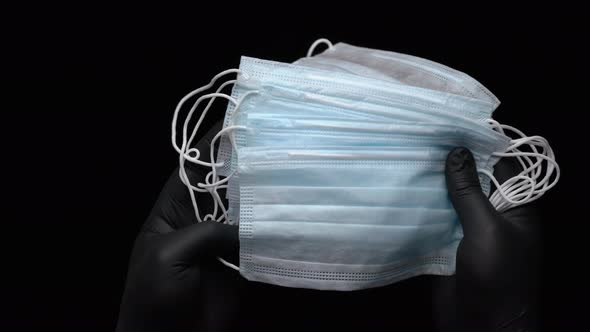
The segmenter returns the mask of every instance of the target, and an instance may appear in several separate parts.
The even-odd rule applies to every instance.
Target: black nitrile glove
[[[452,203],[457,212],[465,234],[458,248],[456,275],[451,277],[440,277],[435,290],[434,308],[441,331],[485,331],[520,332],[536,330],[536,291],[538,280],[540,249],[540,224],[534,213],[532,206],[528,204],[511,209],[502,213],[497,212],[483,193],[480,186],[472,154],[466,148],[457,148],[449,153],[446,165],[446,180]],[[502,183],[519,172],[521,168],[513,159],[502,159],[495,167],[494,176]]]
[[[178,170],[175,170],[164,187],[151,213],[137,237],[130,261],[125,291],[123,296],[117,328],[117,332],[156,331],[177,331],[210,330],[221,331],[230,329],[236,316],[239,273],[223,266],[215,257],[238,254],[238,227],[220,224],[210,221],[198,224],[188,190],[179,178]],[[192,183],[203,182],[209,168],[191,165],[187,172]],[[203,156],[209,156],[208,142],[219,129],[221,122],[211,129],[197,145]],[[208,193],[198,194],[197,198],[202,218],[211,208],[212,200]]]

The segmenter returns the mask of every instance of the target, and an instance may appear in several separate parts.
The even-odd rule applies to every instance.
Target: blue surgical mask
[[[240,66],[241,73],[238,79],[232,95],[236,98],[248,91],[257,90],[263,90],[267,94],[277,98],[283,97],[313,102],[318,100],[325,105],[329,102],[336,108],[343,104],[349,107],[368,105],[376,109],[372,113],[364,112],[370,116],[385,118],[396,119],[396,115],[410,110],[415,111],[414,117],[442,114],[452,117],[462,117],[482,122],[489,118],[497,105],[496,102],[471,98],[452,94],[445,91],[430,90],[404,84],[395,84],[367,78],[359,81],[356,76],[313,68],[245,57],[243,57]],[[226,162],[231,158],[231,147],[226,140],[222,142],[217,159]],[[229,120],[233,113],[233,107],[230,103],[223,126],[229,126]],[[353,105],[350,100],[358,100],[361,105]],[[230,169],[223,169],[222,174],[227,175]]]
[[[239,219],[241,239],[240,271],[247,279],[286,286],[338,290],[353,290],[381,286],[420,274],[452,274],[455,269],[455,251],[462,234],[453,209],[448,200],[444,178],[444,159],[453,146],[466,145],[473,151],[480,170],[490,171],[497,160],[491,153],[505,150],[509,144],[509,138],[491,129],[489,125],[471,118],[458,116],[448,109],[421,107],[423,99],[389,97],[386,93],[378,97],[382,103],[368,102],[351,93],[347,98],[341,94],[346,87],[325,82],[321,95],[312,93],[309,86],[298,89],[260,80],[259,93],[244,104],[232,123],[250,129],[234,133],[237,146],[237,177],[231,180],[232,193],[240,192],[239,197],[230,196],[231,218]],[[489,190],[489,180],[482,175],[481,182],[486,194]],[[407,110],[413,101],[417,105],[413,111]],[[290,76],[281,70],[281,77]]]
[[[405,85],[395,84],[387,85],[383,82],[369,79],[359,83],[347,75],[298,66],[251,58],[243,57],[240,66],[241,72],[233,93],[236,98],[248,91],[259,91],[257,95],[244,103],[242,110],[232,123],[239,125],[245,125],[240,119],[253,113],[264,113],[282,118],[286,114],[299,117],[314,116],[337,118],[372,120],[384,123],[418,122],[445,123],[453,124],[455,128],[475,127],[476,132],[493,132],[488,124],[482,122],[489,117],[496,105],[488,101],[482,101],[462,96],[453,96],[446,92],[432,91]],[[224,161],[224,166],[219,171],[221,175],[235,174],[228,184],[227,198],[230,202],[229,215],[232,221],[239,221],[239,173],[235,173],[236,167],[236,159],[228,140],[222,141],[217,160]],[[229,126],[229,120],[233,115],[233,107],[229,105],[224,125]],[[243,132],[235,132],[237,146],[243,146]],[[276,140],[266,135],[267,140],[273,145]],[[456,122],[470,122],[461,127]],[[497,140],[499,136],[496,132],[491,141]],[[322,93],[316,93],[320,88]],[[494,147],[498,145],[487,143]],[[307,134],[308,139],[313,138]]]
[[[221,260],[248,279],[286,286],[338,290],[352,290],[381,286],[421,274],[449,275],[454,273],[456,250],[463,233],[448,197],[444,180],[444,160],[453,146],[466,146],[473,152],[484,193],[488,196],[491,182],[499,189],[489,197],[492,203],[500,212],[536,199],[558,182],[559,172],[554,155],[546,140],[538,136],[527,137],[515,128],[499,124],[490,118],[499,101],[480,84],[464,74],[425,60],[403,55],[337,44],[318,61],[307,59],[294,65],[243,57],[239,69],[223,72],[205,87],[194,91],[179,103],[173,121],[173,145],[179,154],[180,176],[189,189],[198,221],[209,219],[240,225],[240,268]],[[191,147],[191,141],[210,105],[206,106],[194,130],[189,128],[191,117],[202,101],[222,98],[229,101],[224,127],[211,144],[223,139],[217,158],[211,153],[211,163],[201,162],[198,150]],[[231,96],[218,92],[199,97],[184,123],[180,146],[176,137],[178,113],[186,100],[210,87],[221,74],[239,73]],[[522,173],[500,185],[492,175],[494,165],[500,157],[517,157],[525,169]],[[187,161],[213,168],[203,183],[191,184],[183,170]],[[214,213],[200,218],[193,191],[210,192],[215,200]],[[226,188],[230,209],[224,206],[216,190]],[[523,145],[529,146],[533,152],[522,152]],[[511,140],[509,131],[518,137]]]
[[[288,101],[278,106],[269,105],[275,113],[278,109],[281,113],[290,112],[297,107],[294,103],[303,103],[304,107],[303,114],[325,114],[339,108],[338,116],[359,117],[385,121],[444,121],[432,119],[442,114],[447,122],[461,121],[463,118],[481,122],[488,118],[497,104],[465,97],[451,95],[446,92],[433,91],[400,84],[385,85],[382,81],[368,79],[360,82],[353,77],[327,71],[247,57],[243,57],[240,66],[241,73],[232,94],[237,99],[249,91],[260,91],[255,99],[265,99],[269,103],[278,103],[282,98]],[[236,163],[229,140],[222,139],[217,159],[225,164],[219,171],[220,175],[226,176],[235,172]],[[238,220],[237,211],[237,195],[239,188],[238,173],[230,182],[226,197],[230,200],[232,220]],[[224,123],[225,127],[229,126],[233,111],[233,105],[229,104]],[[311,104],[320,104],[319,109],[311,110]],[[263,108],[259,100],[257,107]],[[334,111],[327,114],[334,117]],[[240,132],[236,141],[240,142]],[[321,94],[315,93],[321,88]],[[484,130],[490,130],[486,124]],[[308,82],[315,82],[311,86]],[[252,102],[246,102],[246,106]]]

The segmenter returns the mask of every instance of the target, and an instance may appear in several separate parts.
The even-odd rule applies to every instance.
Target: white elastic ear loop
[[[493,174],[486,170],[480,170],[479,172],[489,177],[496,187],[499,194],[508,202],[515,205],[520,204],[524,204],[534,193],[533,191],[529,191],[529,193],[523,199],[519,200],[514,200],[510,198],[510,192],[503,187],[506,187],[520,179],[530,182],[532,187],[534,184],[534,180],[528,177],[520,175],[515,176],[503,183],[505,184],[500,185],[493,175]],[[508,183],[508,185],[504,185]]]
[[[497,190],[491,195],[490,201],[500,213],[514,207],[531,202],[539,198],[547,191],[556,185],[560,177],[560,171],[559,166],[555,160],[555,156],[547,140],[540,136],[533,136],[527,137],[524,133],[517,129],[507,125],[503,125],[492,119],[487,120],[494,129],[502,134],[506,135],[506,130],[517,134],[520,138],[513,139],[510,145],[505,152],[496,152],[492,155],[499,157],[516,157],[523,169],[519,174],[511,178],[500,185],[493,175],[490,171],[482,170],[479,172],[489,177],[496,187]],[[534,152],[523,152],[518,148],[522,146],[527,146]],[[545,161],[546,166],[543,178],[543,162]]]
[[[210,219],[219,222],[227,218],[227,211],[217,191],[219,189],[228,187],[224,184],[228,182],[234,172],[231,173],[226,179],[220,180],[217,175],[216,168],[224,164],[215,162],[214,151],[214,146],[219,137],[227,133],[236,129],[244,129],[244,126],[234,126],[225,128],[218,133],[211,142],[211,163],[206,163],[199,160],[200,152],[198,149],[189,147],[198,129],[212,104],[217,97],[224,98],[235,105],[235,111],[231,116],[232,124],[235,115],[239,110],[244,98],[253,93],[258,93],[258,91],[252,91],[246,94],[238,101],[227,95],[219,93],[225,86],[235,83],[236,80],[226,82],[219,87],[216,93],[207,94],[197,99],[184,122],[183,129],[182,145],[180,148],[176,143],[176,127],[178,115],[180,109],[187,99],[204,90],[212,86],[215,81],[224,74],[235,72],[239,73],[239,70],[227,70],[215,76],[211,82],[206,86],[193,91],[183,98],[178,105],[173,118],[172,140],[174,149],[179,153],[179,175],[183,183],[187,186],[195,212],[196,217],[199,222],[202,222],[194,193],[194,191],[201,192],[208,191],[214,198],[214,212],[205,216],[204,220]],[[198,183],[196,187],[191,184],[185,169],[184,164],[185,160],[198,164],[212,167],[212,171],[206,176],[205,180],[206,184]],[[206,99],[210,99],[209,103],[203,111],[189,138],[187,139],[188,126],[194,112],[201,102]],[[240,271],[238,267],[218,257],[223,264],[235,270]],[[222,215],[220,218],[216,219],[218,207],[221,207]],[[235,141],[230,135],[230,140],[234,148],[236,148]],[[191,156],[190,153],[195,153],[195,156]]]
[[[193,114],[198,106],[203,100],[211,98],[217,98],[217,97],[226,99],[235,105],[239,103],[233,98],[225,94],[216,92],[210,94],[204,95],[198,98],[189,112],[184,122],[182,136],[182,146],[179,151],[186,152],[184,151],[189,145],[189,140],[187,139],[188,125],[189,124]],[[201,124],[209,110],[207,107],[201,114],[197,122],[194,127],[193,131],[191,135],[191,142],[194,137]],[[195,160],[194,163],[199,164],[205,166],[211,166],[211,164],[199,160]]]
[[[201,222],[202,220],[200,217],[198,210],[198,206],[193,191],[202,192],[209,191],[194,186],[191,184],[187,174],[186,173],[186,169],[184,164],[187,154],[185,151],[187,148],[187,126],[196,108],[203,99],[218,97],[224,98],[237,105],[237,101],[233,98],[224,94],[216,93],[212,93],[207,95],[202,96],[197,100],[187,116],[184,123],[183,130],[183,143],[179,153],[179,175],[182,182],[188,187],[191,199],[196,215],[198,221]],[[201,124],[206,113],[204,111],[196,125],[197,129]],[[193,163],[209,166],[213,164],[197,160]],[[214,209],[217,210],[217,204],[214,200]]]
[[[530,175],[523,175],[533,183],[529,184],[518,182],[511,186],[506,186],[502,185],[501,189],[506,190],[505,186],[512,190],[508,195],[516,199],[522,197],[526,194],[521,191],[529,191],[525,198],[518,204],[514,205],[510,205],[511,202],[502,201],[502,200],[496,193],[502,196],[502,190],[497,191],[490,199],[494,205],[502,208],[502,210],[506,210],[515,206],[531,202],[541,197],[544,193],[552,188],[558,182],[560,175],[559,165],[553,159],[540,155],[534,156],[548,162],[548,168],[545,170],[546,174],[542,180],[537,182],[535,177]],[[523,155],[533,155],[535,154],[519,152],[520,153],[498,153],[497,155],[506,157],[511,156],[519,158]],[[553,172],[555,169],[555,176],[551,183],[547,184]],[[539,166],[540,169],[543,166]],[[499,185],[495,183],[497,187]]]
[[[506,210],[515,206],[501,199],[503,191],[507,192],[513,198],[523,198],[519,205],[531,202],[541,197],[547,191],[557,184],[560,176],[560,172],[558,164],[554,161],[554,156],[545,156],[541,154],[521,152],[513,153],[496,153],[495,155],[503,157],[515,157],[519,159],[530,156],[537,158],[541,161],[545,160],[547,163],[547,167],[545,171],[545,175],[539,182],[537,180],[540,174],[539,170],[542,168],[542,165],[537,166],[536,169],[529,169],[528,173],[526,170],[518,174],[528,178],[532,183],[517,182],[514,184],[503,184],[497,192],[492,195],[491,200],[494,205],[499,207],[500,210]],[[555,170],[555,176],[550,184],[551,177]],[[540,163],[534,163],[538,165]]]
[[[186,159],[196,164],[212,167],[211,163],[204,162],[197,159],[200,155],[200,152],[196,149],[191,149],[187,150],[190,142],[194,138],[196,133],[208,111],[208,107],[203,111],[191,135],[191,140],[187,140],[188,125],[191,119],[194,112],[198,106],[203,100],[211,98],[216,98],[218,97],[226,99],[235,105],[238,105],[238,102],[233,98],[227,95],[220,93],[212,93],[199,97],[189,112],[184,122],[183,129],[182,146],[179,150],[180,158],[180,162],[181,166],[184,166],[184,160]],[[197,157],[192,157],[188,154],[193,151],[197,152]],[[200,191],[197,187],[191,186],[190,188],[194,190]],[[191,184],[183,181],[187,185]],[[181,168],[184,170],[184,167]]]
[[[194,138],[195,137],[199,127],[200,122],[199,124],[195,125],[195,126],[188,141],[186,145],[190,147]],[[203,111],[201,117],[204,118],[204,114],[205,116],[216,99],[218,97],[214,97],[209,100],[209,101],[207,105]],[[217,89],[216,93],[220,93],[220,91],[224,89],[224,88],[229,85],[234,84],[238,81],[236,80],[229,80],[224,83]],[[211,165],[207,165],[205,166],[209,166]]]
[[[208,98],[221,97],[226,99],[235,104],[239,104],[234,99],[226,95],[218,93],[214,93],[202,96],[197,101],[185,120],[183,128],[183,144],[179,154],[179,175],[182,182],[187,186],[198,222],[202,222],[199,212],[194,191],[201,192],[207,192],[207,189],[202,189],[192,185],[188,177],[184,163],[186,154],[187,142],[187,127],[194,111],[201,101]],[[197,130],[203,120],[203,116],[207,114],[204,112],[196,125]],[[202,164],[206,166],[210,166],[215,164],[209,163],[205,163],[197,160],[196,164]],[[218,202],[214,199],[214,211],[216,211]]]
[[[208,89],[213,86],[218,79],[225,75],[233,73],[238,73],[242,72],[238,69],[230,69],[222,72],[213,77],[211,81],[208,84],[190,92],[181,99],[177,105],[173,115],[172,128],[171,140],[173,146],[178,153],[180,153],[180,149],[177,144],[176,139],[176,126],[178,117],[180,110],[185,102],[192,97],[197,94]]]
[[[221,223],[224,219],[228,221],[229,217],[222,200],[217,191],[220,187],[220,185],[228,182],[232,178],[235,173],[235,170],[228,174],[226,178],[220,181],[217,175],[217,167],[218,163],[215,162],[214,147],[218,139],[224,135],[229,134],[228,137],[233,149],[237,154],[237,147],[234,136],[230,135],[237,129],[249,129],[246,127],[233,125],[236,115],[241,111],[244,100],[251,95],[260,93],[258,90],[248,92],[241,97],[229,119],[229,126],[223,129],[215,135],[210,144],[210,158],[212,165],[212,171],[206,176],[206,184],[199,184],[199,187],[205,188],[210,191],[211,194],[218,203],[222,210],[222,214],[216,221]],[[217,214],[217,209],[215,209],[212,218],[215,219]],[[213,182],[208,182],[209,178],[211,178]]]
[[[503,127],[518,134],[521,138],[512,140],[513,144],[506,150],[514,152],[502,153],[497,153],[494,155],[505,157],[517,157],[518,160],[523,168],[522,174],[533,172],[532,176],[535,180],[541,175],[542,171],[541,163],[545,160],[548,164],[546,175],[537,185],[537,187],[543,186],[544,191],[546,191],[553,187],[557,182],[559,178],[559,167],[555,161],[555,156],[547,140],[540,136],[534,136],[526,137],[526,135],[514,127],[499,124],[496,120],[489,120],[492,125],[496,126],[497,130],[504,134]],[[516,148],[527,142],[532,151],[533,149],[533,154],[521,151]],[[549,185],[550,176],[555,169],[556,173],[556,177],[553,182]],[[533,163],[530,156],[539,158],[537,162]],[[540,153],[536,147],[544,149]]]
[[[255,90],[245,93],[236,105],[235,109],[229,120],[229,126],[223,129],[215,135],[210,144],[210,156],[212,171],[206,176],[206,184],[199,184],[199,187],[208,189],[216,200],[221,205],[223,215],[216,221],[221,222],[223,219],[228,220],[227,211],[217,191],[219,189],[219,185],[226,183],[234,175],[235,171],[233,171],[223,180],[219,180],[217,173],[217,167],[218,163],[215,162],[214,148],[215,144],[219,138],[227,133],[231,133],[228,136],[231,144],[235,152],[237,152],[237,147],[235,142],[235,138],[231,134],[237,129],[249,129],[244,126],[237,126],[233,125],[236,116],[240,111],[244,101],[249,95],[256,94],[260,91]],[[212,217],[216,217],[217,210],[216,208]],[[212,183],[207,181],[211,176]]]
[[[228,214],[221,198],[217,192],[221,185],[225,184],[233,176],[234,172],[228,175],[226,179],[220,180],[217,174],[217,167],[223,165],[223,163],[216,163],[215,160],[214,150],[215,144],[220,137],[236,129],[247,129],[243,126],[230,126],[219,131],[214,137],[210,143],[210,158],[212,170],[205,178],[205,184],[201,183],[196,184],[200,188],[188,187],[200,192],[207,191],[211,194],[214,200],[214,212],[205,216],[205,220],[211,219],[222,223],[224,219],[228,221]],[[235,105],[235,109],[230,121],[230,123],[233,123],[234,116],[240,111],[246,97],[253,94],[257,94],[259,91],[250,91],[242,96],[238,102],[234,98],[227,99]],[[222,215],[217,219],[218,206],[222,211]],[[230,135],[230,140],[234,149],[236,148],[235,143]],[[185,128],[187,122],[192,114],[192,111],[188,116],[185,122]],[[196,125],[200,125],[201,119]],[[193,132],[193,136],[196,129]],[[227,96],[223,98],[228,98]]]
[[[222,215],[216,220],[217,210],[215,207],[214,214],[210,217],[219,222],[223,222],[224,219],[228,221],[229,219],[227,211],[223,202],[217,191],[217,190],[221,188],[220,185],[229,181],[235,175],[235,170],[228,174],[224,180],[219,180],[217,173],[217,168],[220,163],[215,163],[214,146],[217,140],[223,135],[228,134],[227,136],[235,154],[238,149],[235,141],[235,137],[232,135],[235,129],[239,129],[250,130],[246,127],[233,125],[236,116],[241,109],[242,103],[246,97],[252,94],[257,94],[260,92],[256,90],[248,92],[242,96],[229,120],[229,126],[220,131],[211,142],[210,151],[210,159],[212,163],[212,171],[206,176],[206,184],[199,184],[199,186],[208,190],[222,209]],[[210,184],[208,181],[210,174],[214,182]],[[229,186],[223,186],[227,188]]]
[[[239,267],[229,262],[228,262],[222,258],[221,257],[217,257],[218,260],[223,264],[228,267],[233,269],[237,271],[240,271]]]
[[[210,163],[207,163],[200,160],[200,151],[195,148],[190,148],[193,140],[197,133],[198,127],[196,126],[193,130],[191,135],[186,144],[187,148],[185,155],[185,159],[193,163],[205,166],[210,166]],[[218,93],[222,90],[228,85],[233,84],[237,82],[237,80],[229,80],[221,85],[217,90],[216,93]],[[205,115],[216,99],[218,97],[214,97],[209,99],[209,101],[203,112]],[[195,152],[195,156],[190,156],[191,152]]]
[[[314,52],[316,47],[321,44],[325,44],[328,45],[328,48],[331,49],[333,48],[333,44],[327,39],[325,38],[321,38],[312,43],[312,44],[308,50],[307,55],[308,58],[312,56]]]
[[[196,131],[201,124],[213,101],[218,97],[224,98],[237,104],[235,100],[229,96],[218,92],[202,96],[195,102],[184,122],[183,133],[182,147],[179,148],[176,143],[176,127],[179,111],[184,103],[191,97],[200,92],[212,86],[218,78],[229,73],[239,73],[240,71],[236,69],[229,69],[215,76],[209,84],[193,91],[185,96],[178,104],[173,117],[172,134],[173,147],[179,154],[179,176],[181,180],[188,188],[191,199],[198,222],[202,222],[194,193],[194,191],[201,192],[207,192],[208,190],[196,187],[191,184],[185,169],[185,160],[205,166],[211,166],[211,163],[206,163],[198,160],[201,152],[194,148],[189,148],[190,144],[196,133]],[[194,112],[200,103],[206,99],[211,99],[209,103],[203,112],[189,141],[187,141],[187,127]],[[217,91],[221,90],[226,86],[233,82],[229,81],[220,86]],[[189,156],[192,151],[196,154],[194,157]],[[214,206],[215,211],[218,208]]]
[[[526,137],[523,133],[515,128],[497,123],[497,121],[489,119],[489,123],[498,131],[505,135],[504,129],[507,129],[518,134],[521,138],[512,140],[512,145],[506,150],[514,152],[500,153],[493,153],[497,156],[508,157],[516,157],[524,170],[519,174],[519,178],[525,175],[529,178],[524,180],[530,183],[520,182],[513,185],[516,181],[512,178],[501,186],[495,183],[499,190],[490,197],[490,201],[497,207],[504,209],[512,207],[507,202],[501,200],[508,194],[513,198],[522,198],[522,204],[530,202],[540,197],[545,192],[555,185],[559,177],[558,165],[555,161],[555,157],[547,141],[543,138],[539,136]],[[542,172],[542,162],[545,160],[548,164],[545,177],[538,184],[536,181]],[[524,144],[528,145],[534,153],[522,152],[516,148]],[[552,173],[557,167],[556,177],[552,183],[548,184]],[[535,146],[541,147],[543,151],[539,153]],[[533,162],[530,157],[538,158],[537,162]],[[534,182],[530,184],[531,179]],[[530,192],[523,192],[527,190]]]
[[[216,164],[214,161],[214,146],[216,142],[221,136],[238,129],[249,129],[244,126],[229,126],[218,132],[211,142],[210,155],[211,160],[212,164],[212,170],[207,176],[206,181],[209,177],[210,174],[213,179],[217,179],[216,171]],[[227,182],[232,177],[235,172],[231,172],[225,179],[212,183],[202,186],[205,187],[211,187],[216,190],[210,192],[214,193],[214,198],[219,204],[222,208],[222,216],[216,221],[220,223],[223,219],[228,220],[227,211],[224,206],[222,201],[217,191],[219,185]],[[218,256],[217,259],[224,265],[230,268],[239,272],[240,268]],[[200,186],[203,184],[199,184]]]
[[[208,191],[214,196],[214,213],[206,216],[205,221],[209,217],[214,220],[217,213],[217,204],[221,205],[223,211],[223,215],[227,218],[227,212],[217,192],[221,188],[228,188],[223,184],[227,182],[229,178],[204,185],[200,182],[197,187],[191,185],[184,164],[185,160],[198,164],[212,167],[214,171],[217,166],[223,166],[215,163],[213,149],[216,141],[220,136],[219,132],[211,143],[211,163],[206,163],[199,160],[200,154],[199,150],[190,146],[202,121],[215,99],[218,97],[224,98],[235,105],[238,110],[243,98],[238,102],[233,98],[224,94],[219,93],[222,89],[228,85],[236,82],[236,80],[226,82],[219,87],[215,93],[206,95],[199,98],[194,104],[184,122],[182,147],[178,147],[176,140],[176,128],[179,111],[185,102],[193,96],[211,87],[220,77],[229,73],[240,73],[240,70],[234,69],[229,69],[215,76],[208,85],[202,87],[191,92],[181,99],[175,110],[172,123],[172,145],[179,154],[179,176],[182,182],[187,186],[198,222],[202,222],[194,193],[194,191],[202,192]],[[193,113],[201,101],[207,99],[211,99],[202,113],[189,139],[187,141],[187,128]],[[233,269],[239,271],[237,266],[226,261],[220,257],[217,257],[220,262]],[[208,174],[205,181],[209,183],[209,178],[217,177],[215,171]],[[194,157],[190,156],[191,151],[195,153]],[[217,220],[218,222],[222,220],[223,217]],[[204,190],[198,187],[205,187]],[[213,192],[210,188],[214,188]]]
[[[228,182],[234,175],[235,171],[233,171],[224,179],[220,180],[217,174],[217,168],[215,162],[212,167],[212,171],[207,175],[206,179],[207,184],[199,184],[200,187],[205,188],[210,192],[214,199],[220,206],[222,210],[222,214],[219,219],[215,219],[218,211],[215,210],[212,217],[217,221],[221,223],[224,219],[228,221],[228,216],[227,211],[224,205],[222,200],[217,191],[219,186]],[[210,157],[213,162],[215,157],[213,150],[215,144],[220,137],[231,131],[238,129],[248,129],[244,126],[229,126],[218,132],[211,142],[211,150]],[[210,177],[213,182],[209,183],[207,181]]]

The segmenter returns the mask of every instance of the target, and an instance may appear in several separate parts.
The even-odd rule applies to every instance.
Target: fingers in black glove
[[[173,261],[182,262],[188,265],[198,264],[204,257],[212,257],[225,255],[235,252],[238,248],[238,228],[232,225],[222,224],[212,221],[203,221],[203,222],[191,225],[176,231],[163,235],[161,241],[165,241],[160,250],[161,259],[168,261]]]
[[[478,237],[482,236],[481,232],[485,232],[494,222],[499,215],[483,192],[480,184],[475,162],[473,156],[469,150],[465,148],[456,148],[450,152],[447,158],[445,172],[447,186],[451,201],[460,219],[466,237]]]
[[[198,222],[188,189],[182,182],[177,168],[169,178],[136,240],[130,261],[126,287],[122,300],[117,331],[185,331],[197,328],[203,330],[223,330],[231,326],[230,319],[224,319],[236,310],[239,273],[222,265],[215,257],[237,256],[239,243],[237,226],[222,224],[211,221]],[[208,161],[210,142],[221,126],[221,122],[205,134],[202,140],[196,144],[204,160]],[[193,184],[204,181],[208,168],[195,165],[187,165],[187,175]],[[201,217],[213,210],[211,197],[208,192],[196,195]]]
[[[502,213],[497,212],[482,191],[474,159],[470,151],[464,148],[456,148],[449,153],[446,164],[446,177],[450,198],[457,213],[465,235],[458,248],[456,276],[451,280],[447,280],[447,293],[442,292],[457,309],[457,321],[464,330],[493,331],[517,331],[535,326],[536,321],[534,317],[535,297],[535,287],[538,277],[538,261],[540,248],[539,237],[539,224],[530,205],[520,206]],[[495,167],[495,176],[501,183],[519,172],[519,165],[509,160],[501,160]]]

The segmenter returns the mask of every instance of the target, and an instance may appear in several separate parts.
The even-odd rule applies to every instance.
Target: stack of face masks
[[[333,290],[353,290],[381,286],[421,274],[451,275],[455,270],[455,254],[463,233],[447,194],[444,175],[445,158],[451,149],[458,146],[468,147],[473,153],[484,192],[489,195],[491,182],[497,189],[489,199],[499,212],[535,200],[557,183],[560,172],[548,142],[540,136],[528,137],[514,128],[497,123],[491,117],[499,102],[493,94],[468,75],[431,61],[399,53],[363,48],[341,43],[334,45],[323,39],[313,43],[307,56],[292,64],[242,57],[239,69],[231,69],[217,75],[209,84],[190,93],[182,99],[175,111],[172,128],[173,145],[179,154],[180,178],[188,187],[198,221],[211,220],[239,225],[240,241],[240,268],[220,259],[227,266],[237,269],[247,279],[285,286]],[[191,146],[196,132],[216,97],[229,101],[223,128],[213,140],[209,164],[200,160],[200,152]],[[501,185],[493,177],[493,167],[500,157],[517,157],[524,170]],[[186,161],[213,168],[202,184],[191,183],[184,169]],[[210,192],[215,202],[215,211],[201,219],[194,192]],[[180,146],[176,137],[179,112],[189,98],[197,98],[184,121]],[[227,74],[237,74],[237,79],[220,84],[216,92],[201,94]],[[315,46],[328,43],[328,50],[312,57]],[[224,206],[218,189],[227,189],[228,207]],[[231,97],[221,92],[225,87],[234,84]],[[216,157],[213,147],[219,140],[220,146]],[[201,118],[191,122],[197,109]]]

